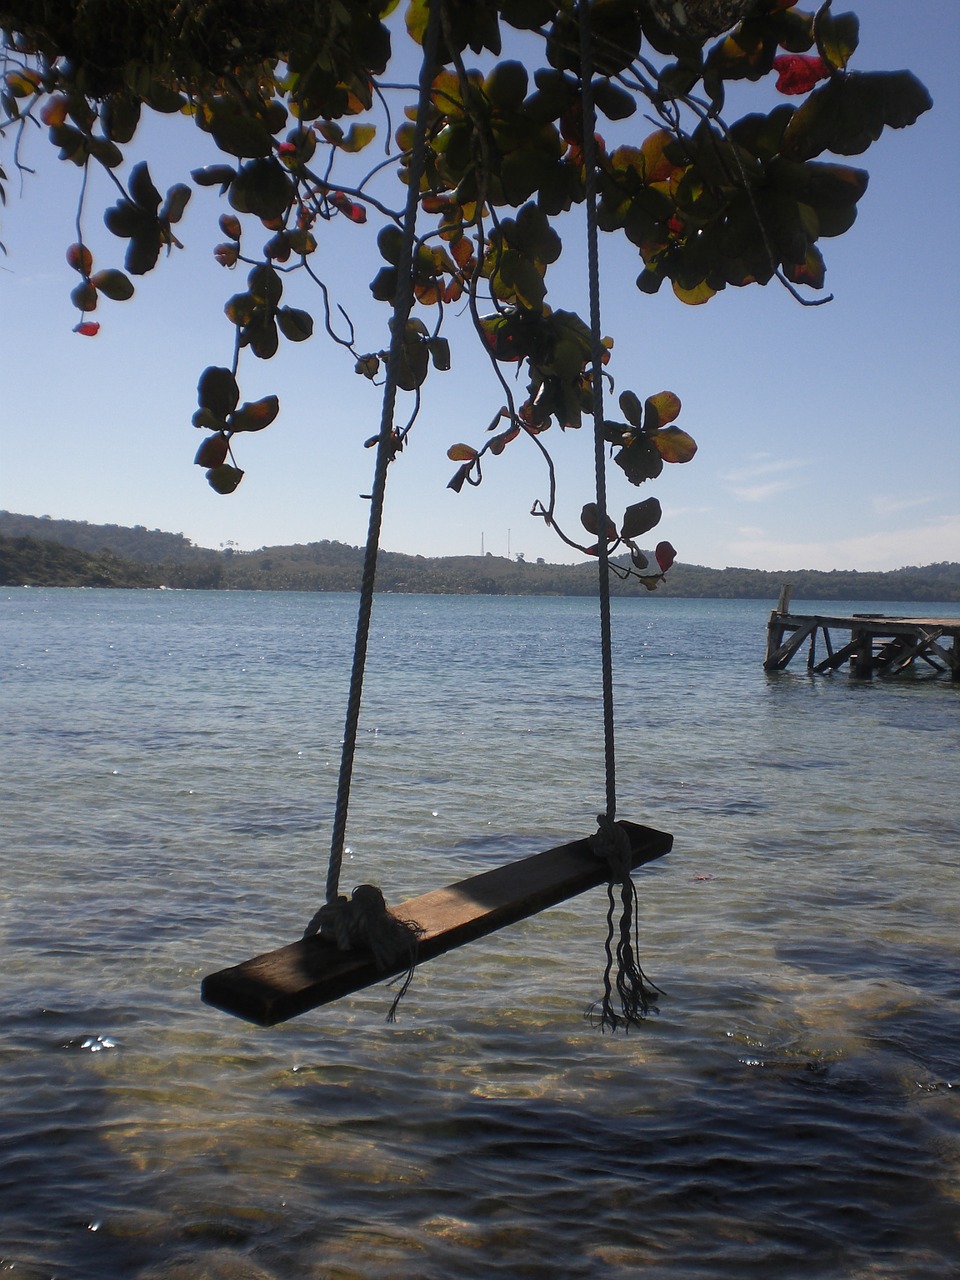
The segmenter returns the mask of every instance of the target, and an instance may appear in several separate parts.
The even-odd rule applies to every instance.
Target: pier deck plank
[[[947,673],[960,681],[960,618],[890,616],[877,614],[802,614],[789,611],[789,590],[784,591],[777,609],[771,612],[768,624],[765,669],[771,671],[784,669],[809,639],[809,669],[815,674],[831,673],[848,661],[854,674],[867,677],[874,675],[891,676],[903,673],[920,660],[939,673]],[[817,634],[823,635],[829,656],[817,664],[814,659]],[[850,642],[840,645],[834,644],[830,629],[848,632]]]

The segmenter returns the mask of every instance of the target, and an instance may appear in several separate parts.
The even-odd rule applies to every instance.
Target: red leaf
[[[819,57],[803,55],[784,55],[773,59],[773,68],[779,73],[775,88],[784,95],[798,95],[808,93],[819,80],[827,78],[831,70]]]
[[[364,206],[353,202],[342,191],[334,191],[330,198],[333,206],[355,223],[360,224],[366,221],[366,210]]]
[[[97,335],[100,330],[100,324],[97,322],[82,322],[74,327],[73,332],[77,333],[83,336],[87,336],[92,337]]]
[[[662,541],[657,546],[655,550],[655,557],[658,565],[663,574],[674,564],[676,557],[676,551],[670,543],[666,541]]]

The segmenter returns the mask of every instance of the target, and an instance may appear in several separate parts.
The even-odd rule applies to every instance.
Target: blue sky
[[[804,309],[777,286],[725,291],[703,307],[685,308],[666,287],[655,299],[638,294],[636,250],[607,236],[601,246],[603,328],[616,338],[612,374],[642,396],[670,389],[684,402],[679,423],[700,442],[696,459],[636,491],[611,468],[610,510],[655,494],[665,510],[656,536],[670,539],[685,563],[771,569],[884,569],[960,558],[960,476],[957,210],[960,205],[960,13],[952,0],[863,0],[857,69],[913,69],[934,95],[934,109],[909,130],[887,133],[858,163],[872,175],[855,227],[842,239],[823,241],[831,305]],[[361,445],[379,426],[379,392],[353,373],[351,358],[318,335],[265,363],[245,356],[239,375],[244,400],[279,393],[282,415],[268,430],[237,442],[245,482],[231,497],[216,496],[191,462],[201,436],[191,425],[198,375],[207,364],[230,364],[233,336],[221,307],[245,281],[212,261],[220,204],[211,191],[197,190],[180,228],[185,247],[137,282],[137,296],[128,304],[101,303],[97,339],[76,336],[69,292],[78,279],[63,259],[73,228],[81,171],[59,162],[45,138],[37,133],[24,156],[37,170],[20,181],[5,142],[2,162],[9,175],[7,208],[0,213],[0,355],[5,373],[0,435],[0,507],[15,512],[178,531],[201,545],[254,547],[326,539],[363,543],[373,455]],[[451,372],[428,378],[423,410],[408,447],[390,473],[382,543],[389,550],[428,555],[518,553],[557,562],[578,558],[528,514],[535,499],[546,497],[546,477],[535,449],[519,440],[486,468],[483,486],[456,494],[445,487],[454,469],[445,452],[456,441],[478,442],[503,396],[462,326]],[[340,221],[321,242],[317,268],[356,321],[360,347],[374,351],[385,343],[386,308],[370,300],[367,285],[379,266],[372,228]],[[138,151],[164,189],[210,158],[189,121],[164,117],[141,127]],[[586,431],[548,434],[560,481],[559,515],[571,528],[592,492],[592,443]],[[571,217],[563,256],[548,277],[551,305],[587,313],[584,250],[579,224]],[[114,198],[102,183],[90,191],[83,226],[98,267],[122,265],[123,245],[101,227],[101,210]],[[648,128],[626,121],[637,141]]]

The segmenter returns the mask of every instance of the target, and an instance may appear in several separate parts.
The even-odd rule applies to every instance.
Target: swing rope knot
[[[631,845],[629,835],[623,826],[605,814],[598,814],[598,831],[589,838],[591,852],[609,866],[611,883],[623,884],[631,878]]]
[[[585,1015],[593,1026],[614,1031],[640,1025],[651,1012],[657,1013],[656,995],[664,993],[646,977],[637,958],[639,949],[638,896],[632,877],[630,840],[626,830],[607,815],[598,816],[598,831],[588,840],[592,853],[606,863],[609,870],[607,925],[605,945],[606,963],[603,977],[604,995],[586,1010]],[[614,887],[621,885],[620,895],[621,907],[619,925],[615,924],[616,898]],[[619,1001],[619,1012],[615,1006],[614,987]]]
[[[389,912],[381,890],[374,885],[362,884],[354,889],[350,898],[340,895],[325,904],[316,912],[304,932],[304,938],[316,934],[342,951],[359,950],[369,952],[379,972],[387,972],[400,966],[406,969],[404,979],[387,1015],[387,1022],[395,1021],[397,1009],[412,980],[417,960],[417,944],[424,931],[414,922],[401,919]]]

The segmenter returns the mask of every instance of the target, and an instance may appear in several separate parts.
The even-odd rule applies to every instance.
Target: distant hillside
[[[271,547],[249,553],[198,548],[181,534],[0,513],[0,584],[149,586],[166,585],[192,589],[358,591],[364,557],[361,549],[334,541]],[[791,583],[795,599],[882,600],[921,604],[926,601],[960,602],[960,564],[945,562],[884,573],[796,571],[777,573],[737,568],[722,570],[676,563],[661,590],[673,597],[746,598],[776,601],[782,583]],[[432,594],[559,595],[592,595],[596,590],[596,564],[591,561],[574,566],[487,556],[423,557],[383,551],[378,559],[378,588],[382,591]],[[644,588],[634,579],[612,579],[613,595],[644,595]]]
[[[91,554],[54,542],[28,537],[13,538],[0,535],[0,584],[25,586],[151,587],[160,585],[161,578],[155,568],[125,560],[107,551]]]
[[[107,550],[125,559],[150,564],[183,562],[217,555],[214,551],[196,547],[183,535],[155,530],[151,531],[142,526],[95,525],[84,521],[58,520],[47,516],[37,517],[0,511],[0,534],[8,538],[27,537],[60,543],[64,546],[91,553]]]

